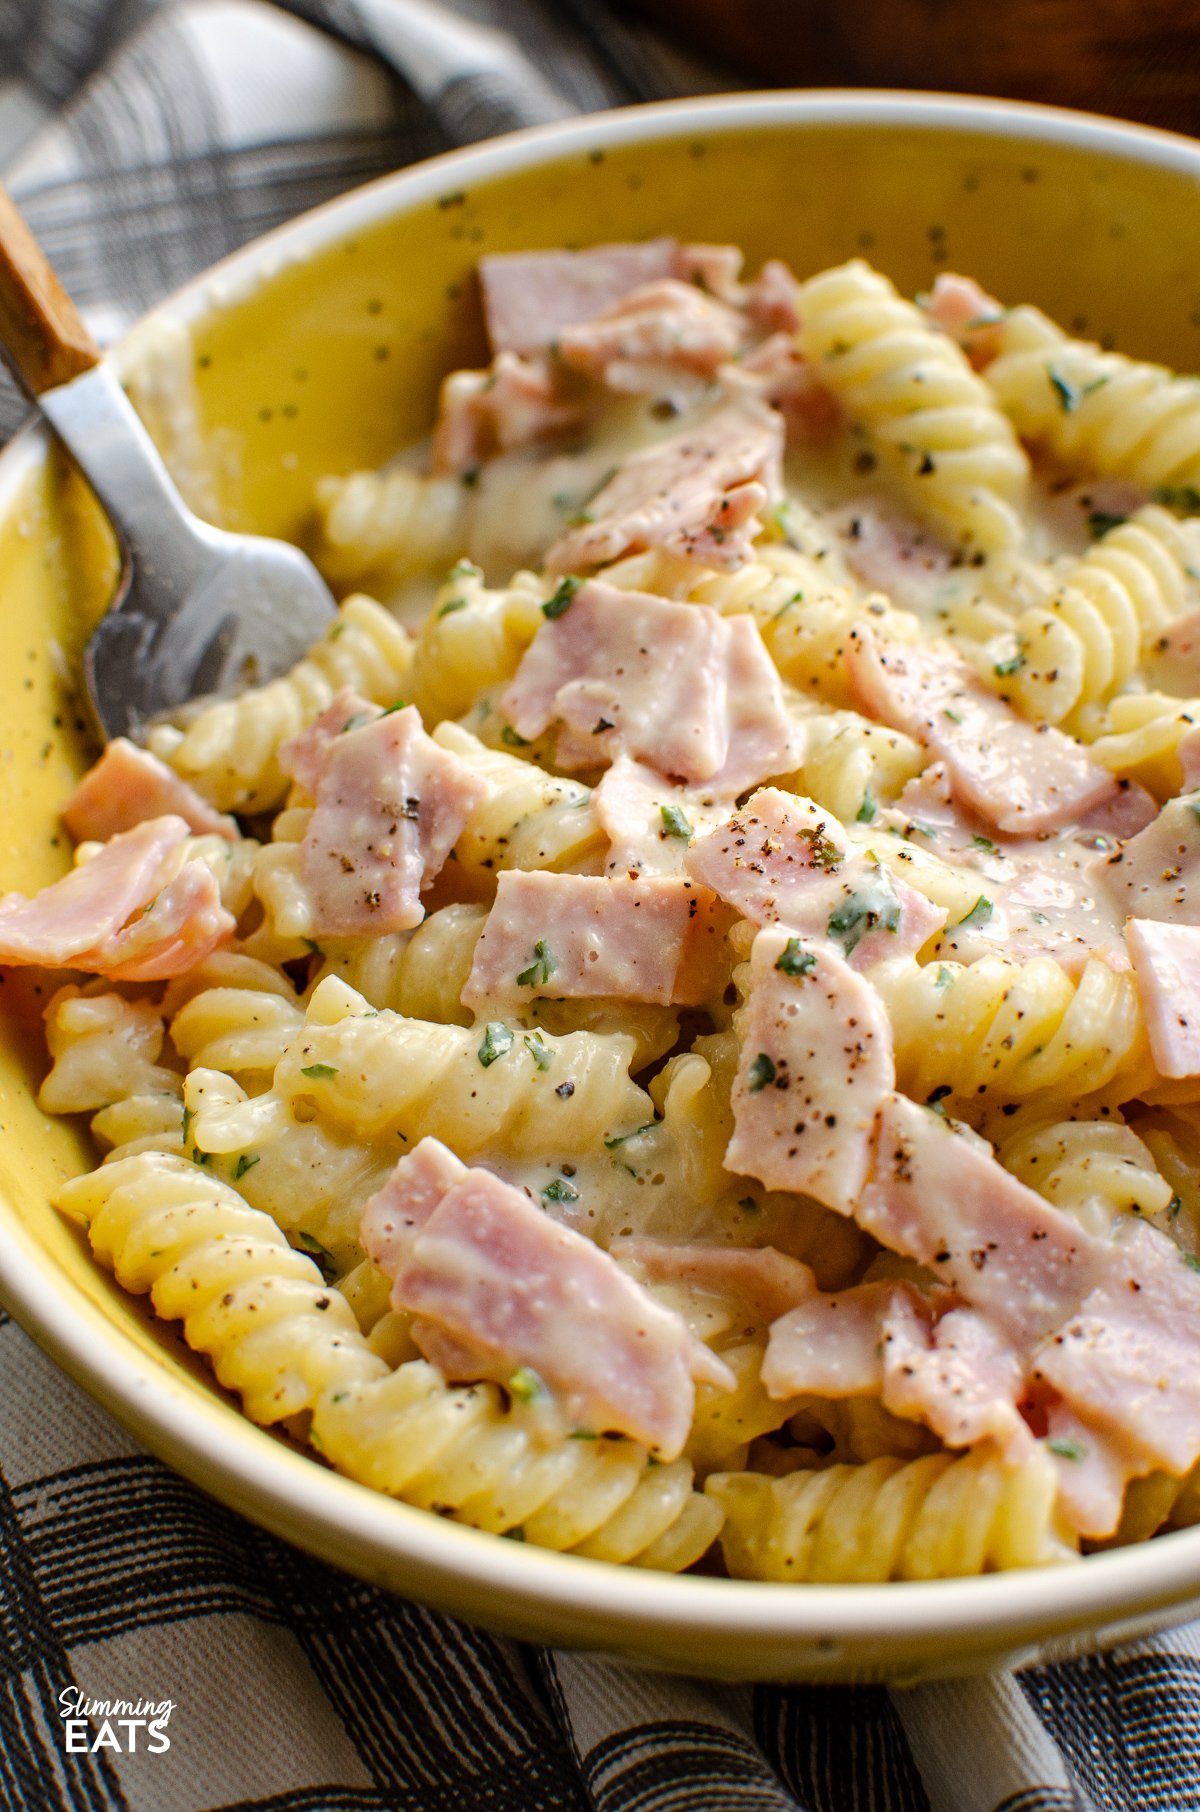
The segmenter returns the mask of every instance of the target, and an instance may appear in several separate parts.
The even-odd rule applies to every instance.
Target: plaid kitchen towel
[[[206,1812],[218,1808],[488,1812],[1178,1812],[1200,1807],[1200,1626],[1069,1665],[914,1689],[741,1687],[646,1676],[592,1655],[532,1651],[414,1607],[306,1558],[208,1500],[140,1450],[0,1315],[0,1808]],[[251,0],[0,0],[0,167],[100,338],[110,338],[165,291],[260,232],[356,183],[450,145],[577,111],[721,87],[721,78],[585,0],[296,0],[288,11]],[[133,1700],[141,1720],[113,1728],[95,1706]],[[0,397],[0,436],[23,412],[11,390]]]

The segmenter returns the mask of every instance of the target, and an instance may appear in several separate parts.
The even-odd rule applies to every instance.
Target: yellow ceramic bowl
[[[161,313],[191,330],[204,417],[226,448],[223,507],[229,524],[301,537],[316,475],[375,464],[427,429],[440,375],[483,351],[471,269],[480,252],[672,233],[741,243],[751,262],[782,254],[802,273],[864,252],[911,294],[946,266],[970,272],[1002,298],[1034,301],[1079,330],[1187,369],[1200,369],[1200,144],[1073,114],[936,97],[822,93],[679,103],[573,122],[452,155],[368,187],[251,246],[165,305]],[[795,1588],[613,1568],[495,1539],[370,1493],[250,1425],[179,1343],[115,1286],[47,1201],[60,1179],[92,1161],[80,1130],[42,1117],[32,1097],[45,1065],[34,985],[8,976],[0,1032],[0,1294],[36,1339],[148,1446],[217,1497],[303,1547],[392,1589],[535,1640],[594,1646],[659,1665],[745,1677],[905,1678],[1068,1654],[1200,1611],[1200,1530],[1051,1571],[936,1583]],[[112,544],[90,500],[40,432],[25,433],[0,459],[0,554],[7,649],[0,673],[0,886],[33,890],[67,863],[55,811],[87,756],[80,713],[64,700],[62,679],[112,584]]]

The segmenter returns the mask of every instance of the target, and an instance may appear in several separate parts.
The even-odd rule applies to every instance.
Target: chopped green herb
[[[692,836],[692,826],[684,813],[677,805],[665,804],[660,807],[663,830],[666,835],[677,838],[688,839]]]
[[[460,481],[465,488],[472,488],[478,484],[481,468],[477,465],[465,469],[460,476]]]
[[[972,841],[974,846],[988,853],[994,854],[997,853],[997,847],[991,839],[984,835],[977,834],[973,836]]]
[[[486,1068],[501,1058],[510,1050],[513,1043],[513,1034],[510,1028],[502,1022],[489,1022],[486,1026],[483,1040],[477,1051],[478,1060],[482,1067]]]
[[[905,834],[910,840],[914,833],[933,840],[937,835],[936,828],[914,819],[910,821],[906,827]]]
[[[318,955],[322,955],[323,953],[319,944],[313,940],[307,937],[301,937],[301,941],[311,953]]]
[[[809,974],[816,965],[817,960],[816,953],[802,950],[800,937],[792,936],[787,939],[785,947],[776,961],[775,968],[790,976],[801,977]]]
[[[363,727],[372,721],[368,714],[363,711],[352,715],[343,726],[341,734],[349,733]]]
[[[1080,1442],[1068,1437],[1057,1437],[1048,1441],[1047,1445],[1050,1451],[1058,1456],[1068,1460],[1077,1462],[1083,1460],[1086,1455],[1086,1449]]]
[[[770,621],[775,622],[780,619],[798,603],[803,601],[804,597],[803,591],[797,591],[778,608],[773,614]]]
[[[1184,1252],[1182,1256],[1185,1263],[1191,1270],[1200,1272],[1200,1258],[1190,1253]]]
[[[772,1059],[765,1053],[759,1053],[750,1066],[747,1078],[749,1092],[753,1094],[760,1092],[776,1079],[776,1067]]]
[[[951,970],[945,964],[939,964],[935,978],[935,987],[940,993],[952,984],[953,977]]]
[[[523,1402],[531,1402],[548,1394],[543,1380],[531,1367],[521,1365],[513,1372],[507,1382],[507,1387],[513,1396]]]
[[[301,1075],[311,1079],[329,1079],[334,1077],[339,1073],[337,1067],[324,1062],[319,1062],[301,1068]]]
[[[981,894],[969,911],[957,924],[961,927],[981,925],[987,922],[994,910],[993,903]]]
[[[439,608],[436,614],[438,620],[466,608],[468,602],[467,598],[457,597],[449,600]]]
[[[506,724],[502,729],[500,735],[501,742],[511,747],[520,748],[529,747],[528,741],[517,733],[512,727]]]
[[[1187,514],[1200,514],[1200,489],[1188,484],[1177,487],[1160,487],[1154,493],[1154,501],[1165,507],[1177,510]]]
[[[1167,1206],[1166,1213],[1168,1218],[1172,1220],[1176,1219],[1181,1211],[1182,1207],[1182,1199],[1177,1193],[1172,1196],[1171,1200]]]
[[[572,1202],[579,1199],[579,1192],[572,1184],[559,1177],[555,1177],[540,1191],[544,1200],[556,1202]]]
[[[332,1283],[337,1275],[337,1267],[330,1252],[310,1234],[300,1231],[295,1236],[295,1245],[316,1263],[325,1283]]]
[[[1051,367],[1047,367],[1047,378],[1058,399],[1061,409],[1066,413],[1074,412],[1078,408],[1081,393],[1078,389]]]
[[[629,1141],[655,1130],[659,1122],[651,1121],[627,1133],[604,1139],[605,1149],[614,1150],[622,1146]]]
[[[573,1440],[588,1441],[594,1441],[598,1439],[597,1435],[594,1431],[584,1430],[575,1430],[570,1433],[569,1438]]]
[[[1188,802],[1189,804],[1189,810],[1200,820],[1200,801],[1196,800],[1192,800]]]
[[[250,1154],[244,1153],[239,1156],[233,1175],[233,1181],[238,1181],[252,1168],[260,1162],[259,1154]]]
[[[885,869],[878,865],[874,871],[874,880],[854,891],[830,914],[827,925],[828,935],[841,943],[845,954],[849,956],[865,934],[879,925],[892,934],[898,930],[901,916],[901,906],[890,877]]]
[[[556,962],[544,940],[538,940],[534,947],[534,962],[516,976],[516,981],[519,986],[533,986],[546,983],[557,968]]]
[[[510,1529],[501,1532],[502,1538],[519,1543],[524,1543],[527,1539],[523,1526],[517,1525]]]
[[[560,583],[553,594],[542,606],[543,615],[550,620],[559,618],[566,612],[583,582],[579,577],[567,576]]]
[[[182,1141],[186,1145],[189,1138],[190,1128],[194,1115],[194,1111],[185,1106],[182,1111]]]
[[[398,699],[384,709],[382,715],[385,716],[397,713],[406,708],[406,701],[403,699]]]
[[[1048,916],[1040,911],[1035,910],[1031,912],[1031,918],[1033,922],[1039,925],[1044,925],[1050,922]]]
[[[553,1053],[544,1043],[540,1033],[524,1036],[524,1044],[531,1054],[539,1071],[546,1072],[553,1062]]]
[[[862,801],[856,815],[856,821],[860,823],[871,823],[876,816],[877,806],[875,796],[869,787],[864,792]]]
[[[213,1154],[209,1152],[202,1152],[198,1147],[192,1149],[191,1156],[192,1162],[197,1165],[203,1167],[210,1165],[212,1161]]]
[[[738,1206],[744,1211],[750,1213],[758,1213],[760,1205],[755,1198],[750,1196],[739,1199]]]
[[[1087,518],[1088,527],[1093,539],[1099,539],[1128,520],[1128,515],[1098,511],[1092,511]]]
[[[1015,675],[1026,663],[1026,658],[1024,654],[1018,652],[1010,657],[994,663],[993,671],[996,676],[1003,678]]]
[[[953,708],[945,707],[942,714],[950,721],[957,725],[961,724],[963,720],[961,714]]]
[[[449,584],[459,580],[482,580],[483,572],[481,568],[469,559],[462,558],[448,571],[444,583]]]

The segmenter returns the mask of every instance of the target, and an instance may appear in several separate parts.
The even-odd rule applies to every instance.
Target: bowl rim
[[[366,1556],[381,1578],[393,1559],[420,1575],[419,1596],[444,1603],[448,1586],[477,1589],[483,1621],[528,1620],[530,1606],[585,1619],[590,1641],[606,1630],[613,1644],[637,1645],[639,1632],[751,1638],[832,1653],[865,1644],[898,1660],[924,1640],[961,1638],[971,1649],[1035,1648],[1046,1636],[1086,1630],[1099,1643],[1106,1622],[1164,1613],[1200,1595],[1200,1528],[1092,1556],[1079,1565],[937,1581],[795,1586],[645,1571],[511,1543],[419,1510],[346,1479],[281,1443],[215,1396],[199,1398],[165,1354],[158,1363],[122,1331],[79,1286],[61,1278],[47,1251],[0,1196],[0,1299],[37,1342],[145,1445],[224,1503],[336,1562]],[[477,180],[491,181],[580,152],[656,142],[694,132],[710,136],[752,129],[896,125],[949,133],[965,131],[1072,147],[1200,177],[1200,144],[1166,131],[1043,105],[933,93],[839,89],[778,91],[683,99],[569,119],[453,151],[384,176],[285,223],[210,267],[143,316],[191,325],[211,311],[237,304],[237,291],[220,293],[231,278],[247,294],[288,261],[308,257],[356,232]],[[34,420],[0,453],[0,516],[10,511],[49,451],[49,432]]]

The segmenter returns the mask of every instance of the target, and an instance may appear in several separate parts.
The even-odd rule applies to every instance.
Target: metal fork
[[[200,520],[184,505],[153,442],[36,241],[0,186],[0,355],[74,457],[112,522],[123,554],[115,597],[84,651],[84,675],[88,697],[102,735],[139,737],[149,722],[200,696],[227,696],[285,672],[324,632],[336,608],[329,589],[305,554],[285,542],[223,531]]]

